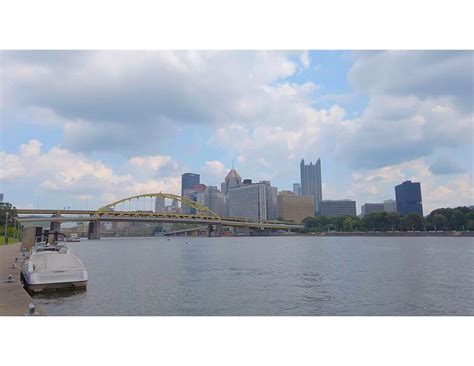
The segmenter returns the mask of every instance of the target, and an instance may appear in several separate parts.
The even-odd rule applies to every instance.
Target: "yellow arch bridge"
[[[222,236],[223,227],[241,228],[249,234],[250,230],[279,230],[292,231],[302,229],[304,226],[291,222],[271,220],[257,220],[235,217],[221,217],[207,207],[197,202],[181,196],[161,192],[143,194],[125,198],[111,203],[96,210],[52,209],[17,209],[19,223],[50,222],[50,229],[59,231],[61,222],[79,222],[84,221],[89,222],[89,230],[88,235],[90,239],[100,239],[100,222],[133,222],[197,224],[201,225],[198,229],[202,230],[202,224],[208,227],[208,235]],[[174,202],[166,212],[154,212],[155,200],[158,198]],[[177,234],[195,230],[192,228],[178,231]]]

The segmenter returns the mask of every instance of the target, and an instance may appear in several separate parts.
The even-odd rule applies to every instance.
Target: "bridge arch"
[[[193,214],[193,217],[197,215],[215,219],[220,221],[222,218],[206,206],[199,203],[190,199],[177,195],[166,193],[160,192],[158,193],[147,193],[129,197],[125,198],[119,200],[106,205],[98,209],[96,213],[100,216],[102,214],[109,212],[113,209],[118,205],[122,203],[129,202],[133,200],[138,200],[141,198],[161,198],[166,199],[176,200],[182,204],[190,207],[196,210],[196,214]]]

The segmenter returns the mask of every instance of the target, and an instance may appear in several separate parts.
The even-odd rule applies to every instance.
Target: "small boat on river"
[[[80,259],[71,253],[68,249],[64,241],[58,241],[58,236],[63,234],[57,233],[46,235],[45,241],[39,241],[31,248],[30,252],[21,265],[21,275],[24,286],[29,290],[36,292],[40,292],[49,290],[72,289],[79,289],[87,287],[88,275],[87,271]]]
[[[80,242],[80,238],[78,234],[74,233],[73,232],[70,236],[65,238],[65,241],[68,242]]]

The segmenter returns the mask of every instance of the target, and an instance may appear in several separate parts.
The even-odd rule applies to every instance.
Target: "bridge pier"
[[[250,236],[250,228],[251,227],[247,226],[243,229],[246,231],[244,231],[246,236]]]
[[[88,239],[91,240],[96,240],[100,239],[100,222],[98,221],[91,221],[89,222],[88,233]]]
[[[223,231],[222,224],[216,224],[216,236],[218,237],[222,237],[223,233]]]
[[[61,223],[59,222],[53,222],[53,220],[50,224],[50,232],[54,233],[55,231],[59,232],[61,228]],[[60,215],[54,214],[53,213],[52,217],[60,217]]]

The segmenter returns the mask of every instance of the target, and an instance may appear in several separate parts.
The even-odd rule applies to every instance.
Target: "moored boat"
[[[65,238],[65,241],[70,242],[80,242],[80,238],[78,234],[74,233],[73,232],[70,236]]]
[[[29,256],[26,257],[21,266],[21,274],[24,285],[27,289],[36,292],[40,292],[48,290],[71,289],[87,288],[88,275],[87,271],[80,259],[71,253],[69,251],[64,242],[56,242],[51,244],[43,241],[37,243],[31,248]]]

